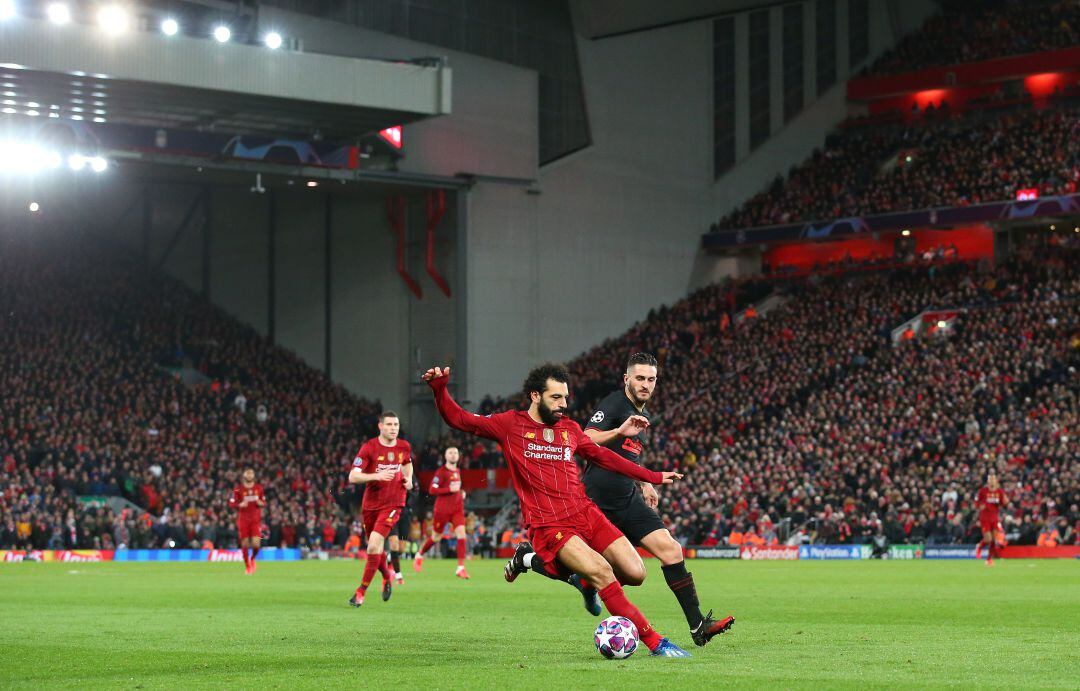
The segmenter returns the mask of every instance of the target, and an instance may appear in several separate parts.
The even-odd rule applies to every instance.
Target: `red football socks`
[[[250,551],[248,547],[242,547],[242,551],[243,559],[245,566],[249,566],[251,558],[249,555],[249,551]]]
[[[460,538],[457,542],[457,561],[459,566],[463,566],[465,561],[466,553],[466,541]]]
[[[429,537],[428,537],[420,550],[420,554],[423,555],[425,554],[434,546],[435,542]]]
[[[366,562],[361,583],[361,588],[366,589],[370,584],[374,577],[375,572],[380,569],[380,563],[384,555],[382,554],[373,554],[369,552],[367,555]]]
[[[610,614],[627,618],[634,623],[638,630],[640,640],[652,651],[660,644],[661,638],[641,612],[626,598],[621,585],[617,582],[613,582],[599,591],[600,598],[604,603]]]
[[[261,547],[256,546],[251,548],[250,561],[253,562],[255,561]]]

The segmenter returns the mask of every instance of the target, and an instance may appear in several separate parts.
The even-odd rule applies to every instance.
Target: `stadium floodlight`
[[[277,32],[271,32],[265,35],[264,40],[265,45],[272,50],[280,48],[283,42],[282,36]]]
[[[179,25],[176,19],[170,17],[165,19],[160,26],[162,33],[168,36],[175,36],[179,31]]]
[[[937,328],[942,329],[948,328],[947,327],[947,322],[944,320],[939,320],[937,323]]]
[[[108,165],[106,159],[99,157],[94,157],[90,159],[90,166],[92,170],[96,173],[102,173],[107,169]]]
[[[313,181],[309,181],[305,184],[310,188],[318,187],[318,183],[319,182],[311,180]]]
[[[1056,225],[1055,224],[1051,224],[1050,226],[1050,230],[1053,231],[1057,230],[1056,229]]]
[[[61,25],[66,24],[71,21],[71,13],[69,8],[65,3],[59,2],[49,3],[46,9],[46,13],[49,20],[55,24]]]
[[[0,0],[0,20],[6,20],[14,18],[18,12],[14,0]]]
[[[36,117],[40,115],[40,112],[37,110],[31,109],[25,111],[25,115],[32,117]]]
[[[97,17],[99,25],[106,33],[115,36],[123,33],[128,29],[129,23],[129,17],[127,12],[123,8],[118,5],[113,4],[102,7],[99,11]]]
[[[225,25],[218,25],[213,30],[213,38],[220,43],[227,43],[231,38],[231,31],[229,27]]]
[[[31,213],[36,213],[40,211],[40,204],[35,201],[31,201],[28,206],[28,208]]]
[[[85,167],[87,160],[84,156],[77,154],[73,154],[68,157],[67,161],[69,168],[73,171],[80,171]]]
[[[62,164],[62,158],[59,152],[55,151],[45,151],[44,160],[45,167],[52,169],[59,168]]]

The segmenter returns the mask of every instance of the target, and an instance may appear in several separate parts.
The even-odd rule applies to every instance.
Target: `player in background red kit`
[[[979,517],[982,539],[976,547],[976,558],[980,558],[982,549],[984,545],[988,547],[986,563],[989,567],[993,565],[993,559],[997,554],[997,543],[994,535],[1000,520],[1000,508],[1008,505],[1008,499],[1005,493],[1000,487],[996,473],[990,472],[987,478],[987,484],[978,491],[976,503],[980,510]]]
[[[431,525],[431,532],[414,559],[414,570],[419,573],[422,569],[423,555],[441,541],[444,528],[448,524],[452,525],[457,543],[457,564],[455,575],[460,578],[468,579],[469,575],[465,568],[467,540],[465,528],[464,503],[466,495],[461,489],[461,474],[458,468],[460,453],[456,447],[450,446],[444,453],[445,464],[436,471],[429,488],[429,494],[435,496],[434,519]]]
[[[635,623],[640,637],[653,656],[690,657],[689,653],[658,634],[640,611],[626,597],[615,573],[641,559],[630,543],[586,496],[575,459],[575,453],[598,466],[608,468],[643,482],[669,484],[683,476],[679,473],[650,471],[593,442],[565,412],[568,402],[568,373],[563,365],[541,365],[530,372],[523,387],[531,402],[527,411],[509,411],[482,417],[462,410],[448,393],[449,368],[434,367],[422,376],[431,386],[440,415],[453,428],[496,441],[504,454],[535,553],[561,580],[574,573],[589,580],[612,615],[625,617]],[[648,425],[643,417],[628,418],[626,425]]]
[[[400,517],[405,504],[408,489],[412,489],[411,445],[399,437],[400,421],[396,414],[390,411],[381,413],[378,424],[379,436],[365,442],[356,455],[348,479],[351,484],[367,484],[362,503],[362,516],[365,532],[368,538],[366,563],[360,585],[348,603],[355,607],[362,606],[366,591],[377,570],[383,575],[382,599],[386,601],[391,597],[394,572],[390,567],[384,549],[387,536],[391,534]]]
[[[256,571],[256,558],[261,546],[261,509],[267,505],[262,485],[255,483],[255,473],[251,467],[243,470],[241,483],[235,486],[229,500],[229,507],[237,510],[237,529],[245,566],[245,573],[252,574]]]

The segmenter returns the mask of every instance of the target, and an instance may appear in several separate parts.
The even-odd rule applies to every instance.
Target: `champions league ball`
[[[595,631],[594,640],[597,650],[607,659],[625,659],[632,655],[638,647],[639,641],[638,631],[633,623],[624,617],[612,616],[601,621]]]

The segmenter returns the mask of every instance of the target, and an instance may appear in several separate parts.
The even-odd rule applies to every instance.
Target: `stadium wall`
[[[210,300],[263,335],[282,345],[350,390],[404,412],[408,410],[416,357],[438,357],[453,361],[457,352],[456,318],[458,299],[442,295],[424,272],[424,190],[406,194],[408,271],[420,281],[425,299],[415,300],[395,269],[396,242],[386,217],[385,200],[390,192],[380,186],[355,187],[330,197],[324,190],[301,188],[254,195],[246,186],[219,182],[205,185],[117,183],[88,203],[108,234],[198,293],[205,289]],[[437,265],[452,286],[458,283],[456,218],[457,202],[453,194],[447,195],[447,212],[438,228]],[[198,205],[185,231],[176,232],[192,205],[200,203],[202,194],[209,194],[208,237],[204,236],[203,209]],[[148,235],[143,232],[142,202],[148,193],[152,210]],[[269,239],[273,204],[273,249]],[[327,332],[327,294],[329,288],[329,328]],[[331,198],[328,235],[327,198]]]

